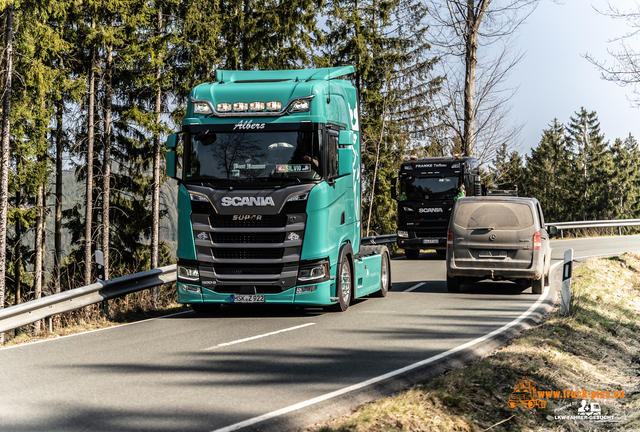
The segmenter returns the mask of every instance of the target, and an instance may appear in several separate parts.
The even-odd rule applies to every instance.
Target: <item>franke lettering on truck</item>
[[[222,197],[222,206],[275,206],[274,200],[270,197]]]

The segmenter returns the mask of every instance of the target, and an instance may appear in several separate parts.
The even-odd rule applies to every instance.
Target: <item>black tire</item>
[[[545,286],[545,275],[543,274],[541,278],[538,280],[533,280],[531,285],[533,294],[542,294],[543,291]]]
[[[446,259],[446,249],[437,249],[436,252],[439,258],[444,259]]]
[[[461,283],[460,282],[460,278],[447,275],[447,281],[446,279],[447,284],[447,288],[448,292],[456,292],[456,293],[460,291],[460,287]]]
[[[387,248],[384,248],[382,253],[381,264],[380,290],[372,294],[375,297],[386,297],[387,294],[391,287],[391,271],[389,254]]]
[[[545,286],[549,286],[550,284],[550,276],[549,278],[550,272],[550,264],[549,267],[546,272],[544,276],[545,280]]]
[[[420,250],[418,249],[405,249],[405,254],[406,258],[410,260],[414,260],[418,259],[420,254]]]
[[[196,314],[203,315],[211,315],[217,312],[220,308],[221,304],[217,303],[196,303],[191,305],[191,307]]]
[[[338,297],[338,303],[332,305],[329,309],[336,312],[343,312],[347,310],[353,298],[354,291],[353,268],[350,261],[348,252],[351,252],[351,247],[348,245],[344,245],[340,252],[336,273],[336,297]]]

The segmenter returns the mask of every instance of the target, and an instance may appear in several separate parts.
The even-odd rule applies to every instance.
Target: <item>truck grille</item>
[[[284,242],[286,233],[216,233],[212,233],[212,241],[215,243],[238,243],[242,244],[261,243],[280,243]]]
[[[307,202],[306,200],[302,201],[295,201],[286,203],[281,213],[287,214],[304,213],[306,212],[306,208]]]
[[[247,265],[239,264],[214,264],[214,271],[219,275],[255,275],[278,274],[282,273],[283,264],[266,265],[254,264]]]
[[[216,248],[212,250],[215,258],[222,259],[278,259],[283,258],[284,248],[275,249],[267,248],[244,249],[226,248]]]

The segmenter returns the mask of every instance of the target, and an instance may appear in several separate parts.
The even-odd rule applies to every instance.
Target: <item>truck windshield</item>
[[[188,144],[189,157],[186,175],[187,179],[211,179],[252,180],[290,178],[313,180],[322,179],[322,160],[320,151],[321,139],[321,131],[233,132],[213,132],[206,130],[190,136]]]
[[[414,177],[400,178],[400,200],[432,200],[453,199],[459,190],[459,178],[455,176],[449,177],[428,177],[422,178]]]

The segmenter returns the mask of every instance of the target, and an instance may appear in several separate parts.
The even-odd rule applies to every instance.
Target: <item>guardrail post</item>
[[[104,259],[104,253],[100,250],[95,250],[95,258],[97,266],[97,276],[98,282],[102,282],[105,278]],[[103,300],[101,303],[102,312],[105,318],[109,319],[109,307],[108,300]]]
[[[571,288],[571,283],[573,260],[573,249],[567,249],[564,254],[564,260],[562,276],[561,303],[561,315],[568,316],[570,312]]]

